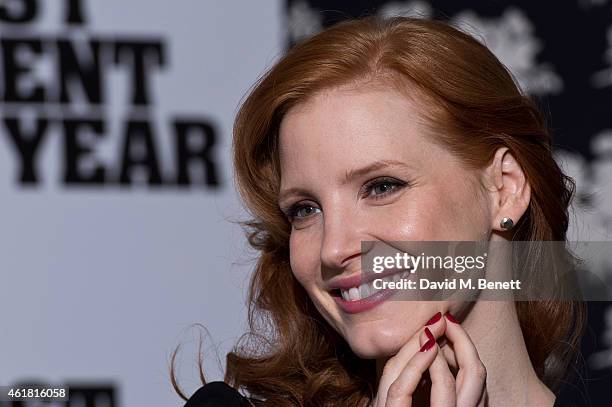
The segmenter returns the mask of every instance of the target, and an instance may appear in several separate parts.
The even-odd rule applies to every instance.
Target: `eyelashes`
[[[383,185],[392,186],[392,188],[385,191],[379,194],[371,195],[375,199],[380,199],[396,192],[403,187],[407,185],[407,183],[393,178],[380,178],[370,181],[364,185],[363,190],[368,193],[365,197],[370,196],[371,192],[376,188]]]
[[[367,182],[362,188],[359,196],[376,200],[385,198],[398,192],[405,187],[410,185],[408,182],[402,181],[394,178],[382,177]],[[307,213],[319,209],[306,203],[296,203],[288,208],[286,211],[283,211],[290,222],[297,220],[302,220],[310,216],[310,213],[300,216],[300,213],[304,213],[303,209],[308,209]],[[381,193],[379,188],[385,186],[386,187]]]

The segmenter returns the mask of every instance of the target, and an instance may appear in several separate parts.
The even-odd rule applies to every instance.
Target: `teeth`
[[[377,293],[379,289],[374,288],[373,283],[375,282],[371,282],[362,284],[357,287],[352,287],[346,290],[342,289],[340,290],[342,298],[346,301],[354,301],[366,298]],[[382,278],[383,281],[392,282],[399,282],[403,278],[407,278],[410,274],[409,270],[404,272],[395,274],[388,276]]]
[[[359,286],[359,292],[360,298],[365,298],[369,296],[370,296],[371,292],[370,293],[370,288],[369,284],[365,283]]]

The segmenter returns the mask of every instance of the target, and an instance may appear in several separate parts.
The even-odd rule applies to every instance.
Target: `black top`
[[[216,381],[208,383],[196,391],[183,407],[249,407],[256,406],[255,401],[252,402],[233,388],[224,382],[220,381]],[[553,407],[571,407],[582,406],[586,404],[576,404],[577,402],[574,398],[567,395],[567,393],[562,393],[556,400]]]
[[[249,400],[223,381],[215,381],[208,383],[196,391],[187,402],[184,407],[250,407],[254,405],[249,402]]]

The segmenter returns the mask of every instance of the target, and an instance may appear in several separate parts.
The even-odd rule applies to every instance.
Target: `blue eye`
[[[318,209],[313,206],[306,204],[296,204],[290,208],[287,212],[287,216],[290,221],[296,218],[298,219],[302,219],[309,216],[315,212],[313,211]]]
[[[365,184],[363,188],[364,192],[362,195],[366,197],[371,197],[374,199],[380,199],[396,192],[409,184],[409,183],[392,178],[379,178]],[[298,220],[303,220],[316,213],[321,210],[312,205],[305,203],[297,203],[285,211],[287,219],[291,222]],[[371,194],[375,191],[379,192],[373,194]]]
[[[394,193],[398,191],[408,183],[390,178],[384,178],[382,179],[377,179],[370,182],[364,186],[366,196],[371,196],[375,199],[379,199],[390,194]],[[380,191],[380,193],[370,194],[374,191]]]

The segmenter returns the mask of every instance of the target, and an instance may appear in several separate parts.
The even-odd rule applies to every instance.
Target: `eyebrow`
[[[379,160],[360,168],[347,170],[344,178],[342,182],[342,185],[349,183],[354,179],[374,171],[384,168],[394,166],[408,168],[410,167],[403,162],[395,160]],[[287,197],[294,194],[309,195],[308,191],[302,188],[294,187],[296,188],[290,188],[283,190],[279,193],[278,201],[281,202]]]

